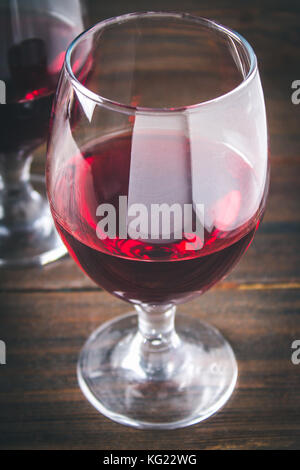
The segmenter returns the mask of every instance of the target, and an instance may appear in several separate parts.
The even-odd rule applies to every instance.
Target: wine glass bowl
[[[185,426],[201,421],[215,412],[228,400],[236,384],[237,366],[231,347],[217,330],[195,318],[175,314],[177,305],[203,293],[226,275],[250,245],[264,212],[268,186],[267,128],[264,102],[255,55],[250,45],[238,34],[209,20],[179,13],[150,12],[129,14],[101,22],[78,37],[68,49],[55,102],[47,159],[47,184],[50,206],[56,226],[71,255],[86,274],[100,286],[135,307],[135,312],[105,324],[92,334],[81,352],[78,364],[79,383],[85,395],[98,410],[113,420],[136,427],[166,429]]]

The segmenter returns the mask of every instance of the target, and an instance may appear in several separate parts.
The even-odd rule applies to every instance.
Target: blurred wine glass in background
[[[60,71],[64,61],[65,52],[68,45],[83,29],[84,5],[80,0],[2,0],[0,4],[0,78],[2,85],[2,101],[6,103],[0,105],[0,172],[1,176],[0,191],[0,266],[17,266],[42,265],[55,260],[67,253],[58,236],[51,218],[45,193],[44,177],[29,175],[33,150],[46,141],[53,98]]]

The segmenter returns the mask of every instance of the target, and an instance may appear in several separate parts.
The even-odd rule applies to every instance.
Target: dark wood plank
[[[1,335],[7,344],[7,365],[0,367],[0,448],[34,448],[153,449],[272,448],[300,448],[300,406],[299,383],[300,366],[291,364],[291,342],[300,336],[300,290],[264,290],[246,291],[211,291],[201,298],[184,306],[180,309],[189,315],[198,316],[220,328],[233,345],[239,364],[239,380],[235,394],[221,412],[201,424],[185,429],[160,433],[148,431],[138,431],[121,426],[108,420],[96,412],[84,398],[78,388],[75,371],[78,351],[86,338],[101,322],[128,311],[128,306],[105,293],[24,293],[16,298],[14,294],[0,295],[0,301],[2,306]]]

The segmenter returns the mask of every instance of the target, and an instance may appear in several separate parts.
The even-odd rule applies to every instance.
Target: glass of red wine
[[[49,1],[45,0],[2,0],[0,6],[0,77],[1,83],[0,126],[1,131],[0,148],[0,266],[13,266],[42,265],[55,260],[65,254],[66,250],[55,230],[45,192],[44,178],[29,174],[33,151],[46,140],[49,125],[52,102],[67,46],[83,29],[83,14],[80,0]]]
[[[172,429],[196,423],[215,413],[230,397],[237,379],[237,364],[231,346],[216,329],[193,317],[175,313],[177,305],[203,293],[224,277],[237,262],[250,245],[264,212],[268,185],[267,127],[264,101],[255,54],[246,40],[235,32],[212,21],[179,13],[148,12],[130,14],[100,22],[73,41],[67,52],[55,103],[47,160],[47,189],[53,218],[63,241],[76,262],[92,280],[107,291],[133,305],[136,311],[106,323],[91,335],[81,352],[78,364],[79,384],[87,399],[103,414],[118,422],[140,428]],[[86,64],[87,55],[91,60],[87,71]]]

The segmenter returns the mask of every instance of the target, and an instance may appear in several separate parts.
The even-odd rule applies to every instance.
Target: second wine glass
[[[46,141],[49,126],[51,107],[61,68],[63,64],[67,45],[83,30],[83,12],[80,0],[66,0],[62,1],[50,0],[2,0],[0,7],[0,74],[2,95],[0,109],[0,126],[1,130],[0,151],[0,267],[20,267],[46,264],[64,255],[67,251],[58,236],[52,221],[46,196],[44,178],[36,175],[29,175],[33,151]]]

